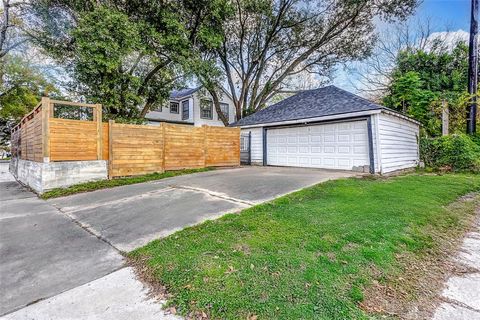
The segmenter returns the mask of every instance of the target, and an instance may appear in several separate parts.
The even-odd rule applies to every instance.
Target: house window
[[[212,114],[213,106],[213,102],[210,100],[201,100],[200,107],[200,115],[202,119],[208,119],[212,120],[213,118]]]
[[[175,102],[170,102],[170,113],[174,113],[177,114],[179,113],[179,103]]]
[[[182,120],[185,120],[189,118],[189,100],[186,100],[182,102]]]
[[[222,112],[225,116],[228,121],[229,119],[229,105],[225,103],[220,103],[220,108]],[[220,116],[218,114],[217,117],[218,115],[218,120],[220,120]]]

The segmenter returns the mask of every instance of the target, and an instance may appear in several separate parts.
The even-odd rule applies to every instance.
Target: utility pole
[[[478,0],[471,0],[471,15],[470,30],[469,53],[468,85],[468,93],[470,94],[471,98],[469,105],[467,107],[467,133],[470,134],[476,133],[476,124],[477,102],[476,96],[477,92],[478,70],[478,49],[477,44],[478,22]]]

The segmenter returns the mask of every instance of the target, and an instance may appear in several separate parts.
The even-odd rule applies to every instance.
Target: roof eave
[[[382,112],[399,117],[405,120],[409,121],[418,125],[421,126],[422,124],[418,121],[410,117],[386,107],[382,107]]]
[[[332,115],[318,117],[306,118],[291,120],[271,122],[255,124],[247,125],[237,125],[233,124],[233,126],[244,128],[264,127],[275,126],[290,124],[298,124],[314,122],[319,122],[323,121],[340,119],[347,118],[351,118],[370,115],[375,114],[382,112],[382,109],[378,108],[380,109],[375,109],[371,110],[354,112],[344,113]]]

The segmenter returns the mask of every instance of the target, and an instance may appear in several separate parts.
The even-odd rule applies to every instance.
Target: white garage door
[[[296,127],[273,129],[267,129],[267,165],[287,166],[321,168],[340,169],[351,170],[353,166],[369,165],[368,145],[367,122],[363,120],[357,121]]]

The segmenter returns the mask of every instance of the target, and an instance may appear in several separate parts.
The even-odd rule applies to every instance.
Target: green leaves
[[[77,94],[86,97],[86,101],[102,103],[104,107],[104,114],[109,118],[141,118],[150,110],[163,104],[174,86],[180,86],[194,74],[214,74],[211,64],[199,66],[202,61],[202,55],[209,52],[221,44],[223,37],[220,27],[231,11],[228,0],[205,0],[197,1],[189,0],[160,2],[135,0],[122,2],[99,1],[86,4],[70,0],[44,0],[34,5],[34,13],[39,22],[37,28],[30,31],[36,35],[36,42],[58,61],[66,62],[72,79],[69,89]]]
[[[420,150],[422,159],[426,165],[435,169],[442,168],[447,168],[454,171],[460,171],[465,170],[477,172],[480,171],[480,145],[476,144],[470,137],[464,134],[456,134],[454,135],[444,136],[436,138],[422,138],[420,141]]]
[[[432,42],[430,50],[408,49],[399,53],[397,59],[396,66],[392,73],[393,80],[390,85],[389,92],[383,99],[385,105],[408,114],[421,122],[427,134],[433,136],[441,134],[441,124],[442,102],[448,107],[450,115],[450,126],[452,132],[463,131],[465,120],[465,105],[466,101],[464,96],[467,86],[468,48],[464,42],[458,42],[452,50],[445,47],[439,42]]]
[[[18,56],[6,55],[0,61],[0,140],[0,145],[9,139],[11,126],[16,123],[38,103],[42,95],[58,94],[58,90],[46,79],[40,71],[36,69],[25,60]]]

